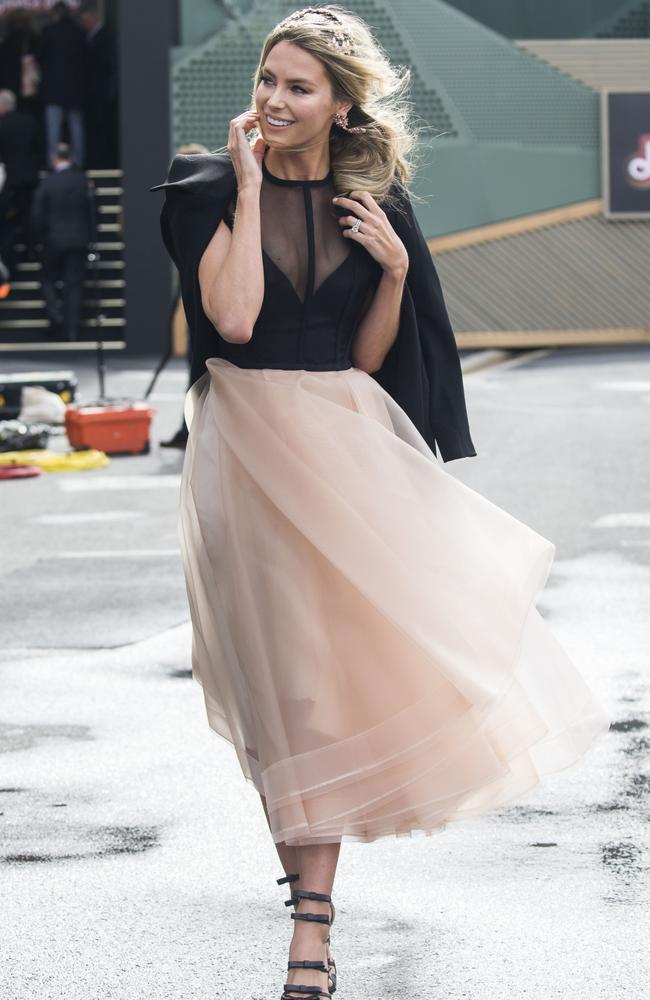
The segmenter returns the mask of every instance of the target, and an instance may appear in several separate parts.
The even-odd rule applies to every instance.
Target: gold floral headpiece
[[[349,34],[344,30],[342,20],[334,13],[325,9],[308,7],[295,12],[281,21],[279,27],[309,17],[309,23],[324,25],[325,29],[323,33],[330,36],[330,44],[334,51],[341,54],[351,55],[355,54],[354,42]]]

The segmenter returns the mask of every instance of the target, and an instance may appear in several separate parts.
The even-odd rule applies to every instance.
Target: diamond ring
[[[352,225],[351,230],[354,234],[355,233],[359,232],[361,224],[362,219],[357,219],[353,225]]]

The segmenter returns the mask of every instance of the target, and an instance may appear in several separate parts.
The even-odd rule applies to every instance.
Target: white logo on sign
[[[650,182],[650,135],[642,135],[639,141],[639,149],[640,155],[630,158],[627,165],[627,170],[631,178],[638,183],[645,183]]]

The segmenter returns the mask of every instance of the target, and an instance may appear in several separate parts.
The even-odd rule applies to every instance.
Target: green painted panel
[[[513,143],[487,143],[450,145],[429,156],[427,166],[420,174],[415,190],[427,203],[417,203],[417,216],[423,231],[428,238],[492,223],[601,196],[599,161],[587,150],[572,150],[562,146],[533,148]]]
[[[618,16],[620,12],[632,6],[637,8],[642,6],[642,0],[637,0],[632,4],[623,0],[569,0],[546,0],[542,3],[537,0],[485,0],[451,0],[450,5],[509,38],[526,39],[564,39],[590,36],[599,24],[607,19]]]
[[[227,21],[235,15],[248,12],[253,4],[252,0],[189,0],[179,0],[179,17],[180,41],[183,46],[195,46],[201,44],[223,28]]]
[[[649,37],[650,5],[646,0],[569,0],[544,0],[544,4],[535,0],[450,0],[449,5],[508,38],[527,39],[540,39],[594,37],[604,32],[619,37]],[[199,45],[222,28],[228,19],[235,15],[248,13],[254,5],[251,0],[179,0],[181,40],[182,45]],[[346,7],[355,11],[355,3],[346,3]]]

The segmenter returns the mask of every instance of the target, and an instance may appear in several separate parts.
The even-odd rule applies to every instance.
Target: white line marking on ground
[[[610,514],[599,518],[592,523],[592,527],[650,527],[650,512],[623,512],[625,513]]]
[[[79,479],[67,479],[58,481],[58,485],[61,491],[71,493],[130,490],[135,491],[153,490],[167,488],[178,489],[181,481],[181,475],[160,475],[106,476],[97,478]],[[79,473],[79,475],[86,475],[89,473]]]
[[[650,392],[650,381],[613,381],[598,381],[592,383],[592,388],[618,391],[637,392]]]
[[[113,521],[131,520],[144,517],[145,513],[141,511],[121,511],[106,511],[79,513],[49,514],[41,515],[33,518],[31,523],[49,525],[64,525],[68,524],[75,525],[85,523],[101,523]]]
[[[157,549],[93,550],[80,551],[74,552],[62,551],[54,553],[54,558],[65,559],[76,559],[91,560],[95,558],[118,558],[122,559],[127,558],[143,558],[176,556],[180,554],[180,548],[170,548],[168,549]]]

